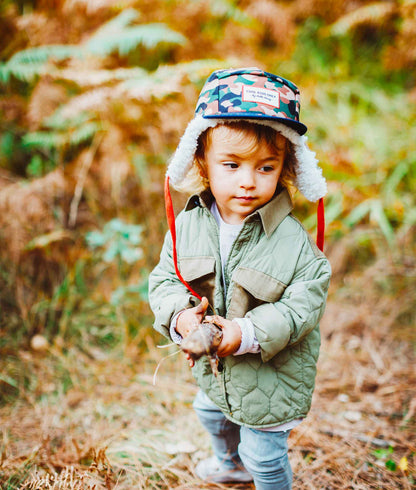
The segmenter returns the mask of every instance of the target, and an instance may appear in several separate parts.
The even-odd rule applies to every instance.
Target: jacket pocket
[[[243,318],[247,312],[264,303],[273,303],[279,300],[286,288],[286,284],[263,272],[245,267],[240,267],[234,273],[232,279],[234,285],[230,302],[227,314],[227,318]]]
[[[213,296],[215,285],[215,257],[199,256],[197,257],[183,257],[179,259],[179,265],[180,271],[183,277],[195,291],[202,296],[206,296],[211,305],[213,302]]]

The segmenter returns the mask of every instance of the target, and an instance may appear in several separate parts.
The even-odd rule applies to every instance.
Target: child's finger
[[[197,305],[196,310],[195,310],[197,314],[203,314],[207,310],[209,303],[207,298],[203,296],[199,305]]]
[[[195,363],[193,359],[191,357],[189,353],[186,353],[186,357],[188,361],[189,365],[191,368],[194,367]]]
[[[220,326],[224,326],[224,318],[218,315],[214,315],[212,316],[206,316],[205,319],[207,322],[214,323]]]

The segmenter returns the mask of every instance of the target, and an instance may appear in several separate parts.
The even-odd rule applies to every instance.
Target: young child
[[[194,402],[194,407],[202,423],[211,435],[214,456],[198,463],[196,473],[201,479],[218,483],[254,481],[257,490],[291,488],[292,474],[288,458],[287,438],[291,430],[301,422],[310,409],[320,343],[319,322],[324,311],[330,276],[330,267],[328,261],[297,220],[291,215],[292,203],[289,191],[294,185],[311,201],[321,200],[326,193],[326,184],[314,155],[306,145],[306,126],[299,122],[299,91],[293,83],[256,68],[216,71],[209,77],[199,97],[195,117],[189,124],[169,165],[167,176],[177,188],[191,183],[198,193],[192,196],[175,222],[168,205],[171,232],[166,235],[159,263],[150,275],[150,304],[155,316],[154,328],[179,344],[206,315],[222,327],[223,337],[218,349],[219,362],[217,378],[213,374],[206,356],[195,362],[188,358],[200,390]],[[166,196],[169,204],[170,196],[168,186]]]

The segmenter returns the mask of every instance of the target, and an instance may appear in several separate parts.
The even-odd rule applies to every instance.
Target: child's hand
[[[177,319],[176,330],[180,335],[184,338],[190,334],[198,325],[198,324],[202,322],[205,313],[209,305],[207,298],[203,297],[201,300],[200,304],[195,307],[186,309],[181,313]]]
[[[220,344],[217,351],[217,355],[220,357],[225,357],[233,354],[237,351],[241,344],[242,336],[240,327],[237,322],[229,320],[217,315],[204,317],[207,322],[212,322],[222,327],[223,336]]]
[[[176,331],[184,338],[190,334],[202,321],[205,313],[209,305],[208,299],[206,297],[202,297],[200,304],[195,307],[184,310],[178,317],[176,327]],[[191,368],[195,363],[193,359],[191,359],[190,354],[185,354]]]

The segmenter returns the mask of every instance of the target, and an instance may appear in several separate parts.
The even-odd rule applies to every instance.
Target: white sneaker
[[[208,482],[219,483],[246,483],[254,481],[251,475],[243,466],[235,466],[235,468],[228,468],[219,461],[215,455],[210,458],[200,461],[195,468],[195,472],[199,478]]]

